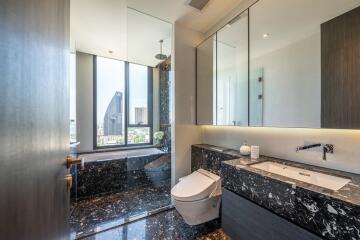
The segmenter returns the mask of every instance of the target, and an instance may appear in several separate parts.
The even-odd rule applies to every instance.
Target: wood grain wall
[[[0,165],[0,239],[37,239],[65,239],[69,238],[68,224],[69,198],[64,178],[66,174],[66,170],[64,158],[69,151],[69,85],[68,81],[69,39],[69,0],[0,0],[0,7]]]
[[[331,20],[321,25],[321,102],[321,128],[351,129],[360,129],[360,7],[353,10]]]

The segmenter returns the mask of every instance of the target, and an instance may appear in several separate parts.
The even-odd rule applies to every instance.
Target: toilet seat
[[[175,200],[180,201],[188,202],[197,201],[210,197],[217,191],[219,186],[218,182],[220,181],[220,177],[205,170],[200,169],[185,177],[178,183],[172,188],[171,193],[172,196]]]

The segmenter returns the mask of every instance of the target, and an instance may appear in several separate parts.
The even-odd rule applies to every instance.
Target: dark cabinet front
[[[298,226],[288,221],[261,207],[242,197],[223,188],[222,211],[222,227],[225,233],[233,239],[240,240],[316,240],[320,240],[321,238]]]

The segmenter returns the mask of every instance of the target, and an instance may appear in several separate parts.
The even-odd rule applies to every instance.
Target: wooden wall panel
[[[321,113],[321,128],[327,128],[350,129],[360,129],[360,7],[355,9],[325,23],[321,25],[321,98],[322,102]]]

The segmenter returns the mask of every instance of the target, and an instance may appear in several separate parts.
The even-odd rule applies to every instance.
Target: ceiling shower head
[[[155,58],[159,60],[164,60],[168,57],[166,55],[162,53],[162,48],[163,40],[161,40],[159,41],[160,45],[160,53],[155,55]]]

